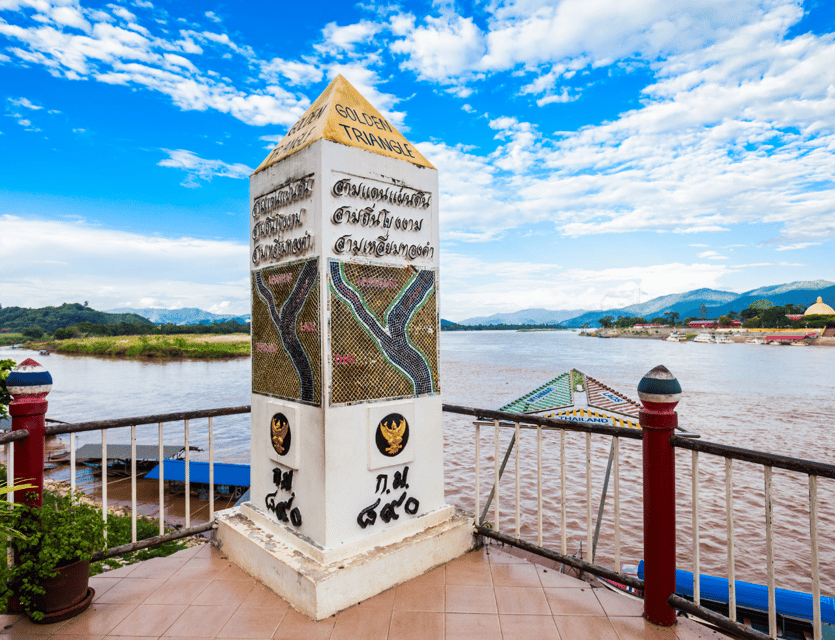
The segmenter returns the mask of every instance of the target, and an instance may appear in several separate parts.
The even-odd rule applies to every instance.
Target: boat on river
[[[678,331],[672,331],[665,339],[666,341],[673,342],[686,342],[687,340],[686,336],[677,332]]]
[[[694,338],[693,342],[698,343],[716,343],[716,339],[714,337],[707,334],[699,334]]]
[[[813,607],[813,596],[807,593],[776,588],[775,593],[775,604],[777,617],[778,637],[790,640],[804,640],[812,637]],[[768,613],[768,590],[766,586],[736,580],[735,584],[736,620],[748,627],[767,634],[769,630]],[[729,606],[729,583],[727,579],[703,574],[699,575],[700,606],[728,617]],[[823,638],[835,637],[835,598],[820,596],[820,603]],[[694,599],[693,572],[676,570],[676,594],[691,601]],[[643,598],[643,593],[639,590],[611,580],[600,578],[607,588],[637,598]],[[644,579],[644,564],[642,560],[638,565],[623,564],[621,571],[625,574]]]

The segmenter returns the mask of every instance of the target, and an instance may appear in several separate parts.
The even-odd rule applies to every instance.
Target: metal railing
[[[693,604],[701,609],[699,506],[699,453],[721,457],[724,461],[724,473],[727,544],[728,618],[730,622],[736,622],[736,583],[735,532],[733,498],[733,460],[756,464],[762,467],[764,488],[766,563],[768,598],[768,637],[776,638],[779,632],[777,620],[774,537],[773,469],[777,468],[802,474],[807,478],[809,502],[810,558],[810,572],[813,614],[812,627],[814,640],[822,640],[818,515],[818,499],[817,486],[819,477],[835,479],[835,465],[794,458],[782,455],[759,452],[722,444],[689,440],[675,435],[670,438],[672,446],[692,451],[691,507],[693,532]]]
[[[444,412],[492,420],[493,442],[493,486],[482,506],[481,497],[482,454],[481,449],[482,425],[475,421],[475,496],[476,529],[479,534],[511,545],[590,574],[618,582],[637,589],[644,589],[644,581],[620,572],[620,439],[641,441],[642,436],[640,430],[597,424],[588,424],[561,419],[443,404]],[[596,527],[593,520],[592,479],[592,434],[607,436],[612,440],[610,454],[613,487],[615,570],[595,563],[593,555]],[[588,561],[568,554],[567,502],[564,498],[567,489],[566,454],[566,432],[584,433],[586,521],[585,541]],[[543,433],[559,431],[560,467],[560,551],[543,547],[543,480],[542,467]],[[536,544],[521,540],[520,460],[521,453],[520,437],[523,430],[536,431]],[[501,531],[502,503],[501,479],[512,450],[514,454],[515,477],[512,489],[513,535]],[[504,456],[500,446],[500,433],[501,429],[514,430]],[[491,505],[493,509],[493,525],[487,526],[486,521]]]
[[[492,421],[493,449],[493,488],[482,504],[482,425],[475,421],[475,486],[474,497],[477,533],[585,572],[639,589],[644,589],[644,581],[621,572],[621,441],[643,440],[641,430],[443,404],[444,412]],[[690,498],[693,533],[693,602],[674,594],[668,600],[670,605],[706,620],[734,634],[752,638],[778,637],[775,589],[772,469],[781,469],[802,474],[807,477],[809,496],[810,566],[813,606],[813,638],[822,639],[818,514],[818,478],[835,478],[835,465],[766,453],[694,439],[692,433],[670,435],[669,442],[672,447],[691,451],[692,479]],[[107,519],[107,434],[109,429],[131,427],[131,500],[132,544],[102,552],[96,559],[118,555],[210,529],[214,518],[214,417],[250,413],[250,406],[233,407],[47,426],[46,435],[70,434],[71,487],[76,488],[75,459],[76,433],[100,430],[102,445],[102,513]],[[763,467],[764,486],[769,633],[765,635],[736,621],[736,574],[733,461],[752,463]],[[160,536],[140,541],[136,539],[137,496],[136,451],[136,428],[157,423],[161,463],[165,423],[183,422],[185,461],[185,528],[168,534],[164,533],[164,467],[160,466],[159,489]],[[701,576],[699,476],[700,453],[721,457],[724,463],[729,615],[724,616],[701,605]],[[567,511],[566,432],[584,434],[586,520],[585,539],[588,561],[568,554]],[[603,511],[602,499],[596,524],[593,520],[592,495],[592,435],[612,439],[603,496],[611,477],[613,488],[613,515],[614,569],[595,563],[594,551]],[[190,420],[208,418],[209,460],[209,523],[190,527]],[[555,431],[559,432],[560,468],[560,551],[544,547],[543,438]],[[536,542],[521,540],[520,438],[523,431],[536,431]],[[514,451],[515,479],[511,501],[512,531],[501,531],[503,500],[501,477]],[[14,477],[14,445],[28,437],[28,431],[20,430],[0,435],[0,444],[5,444],[9,479]],[[502,456],[499,435],[502,430],[512,430],[510,445]],[[494,518],[493,527],[487,526],[486,518],[492,505]]]
[[[644,581],[621,573],[621,477],[620,452],[622,440],[642,440],[642,431],[603,425],[589,424],[525,414],[518,414],[444,404],[445,412],[473,417],[475,460],[474,504],[479,534],[588,573],[639,589],[644,589]],[[812,630],[814,640],[822,639],[821,617],[817,481],[819,477],[835,479],[835,465],[766,453],[696,439],[692,432],[670,436],[672,447],[692,451],[692,480],[690,490],[691,519],[694,533],[692,547],[694,583],[692,600],[673,594],[668,601],[671,606],[695,616],[738,636],[761,639],[778,637],[775,589],[772,469],[777,468],[804,474],[808,479],[810,548],[813,610]],[[769,633],[765,634],[736,620],[735,573],[733,491],[733,460],[757,464],[763,467],[765,498],[765,519]],[[699,487],[699,453],[719,456],[724,459],[729,602],[728,617],[702,605],[700,584]],[[586,515],[585,542],[590,562],[568,555],[566,511],[566,432],[585,433],[585,483]],[[548,443],[555,449],[559,446],[560,484],[559,516],[560,524],[560,551],[543,548],[543,500],[542,469],[543,433],[559,431],[559,441]],[[535,452],[527,451],[530,460],[536,458],[536,544],[521,539],[520,514],[520,435],[524,430],[536,432]],[[613,515],[614,569],[594,563],[595,529],[599,529],[602,516],[603,502],[607,489],[610,470],[613,487]],[[608,437],[611,441],[609,464],[596,524],[593,519],[591,444],[592,435]],[[492,487],[484,503],[480,494],[484,469],[482,443],[485,428],[493,432],[493,448],[486,453],[493,456]],[[501,481],[513,450],[515,473],[514,485],[505,489],[510,495],[510,505],[506,507]],[[500,449],[500,430],[512,432],[507,450]],[[511,525],[502,531],[503,508],[512,513]],[[493,510],[492,527],[486,521],[491,505]],[[491,425],[480,421],[491,420]]]
[[[101,435],[102,505],[102,518],[108,522],[108,430],[129,427],[131,452],[131,543],[95,554],[94,561],[121,555],[210,530],[213,526],[215,496],[214,473],[214,417],[250,413],[250,406],[238,406],[204,410],[200,410],[86,422],[53,424],[45,428],[46,436],[69,434],[70,472],[70,486],[72,491],[77,490],[76,473],[76,433],[99,431]],[[157,424],[159,469],[158,489],[159,493],[159,535],[137,541],[137,435],[137,426]],[[165,423],[183,422],[183,446],[185,461],[184,527],[173,532],[165,533],[165,518],[164,429]],[[191,489],[190,470],[191,452],[190,439],[191,435],[190,420],[208,418],[209,493],[208,498],[209,514],[208,523],[191,526]],[[0,443],[6,446],[7,473],[9,478],[14,478],[14,444],[26,439],[29,434],[26,430],[17,430],[0,435]],[[9,500],[15,500],[12,493]]]

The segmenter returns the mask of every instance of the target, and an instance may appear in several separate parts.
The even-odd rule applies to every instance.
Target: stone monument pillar
[[[251,176],[252,400],[251,435],[251,502],[219,514],[216,540],[226,555],[310,618],[322,619],[463,554],[473,546],[472,520],[445,503],[439,360],[438,268],[439,264],[438,170],[341,76],[337,76]]]

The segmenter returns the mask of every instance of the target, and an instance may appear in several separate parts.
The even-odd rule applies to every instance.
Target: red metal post
[[[676,611],[666,601],[675,591],[676,551],[675,495],[675,460],[670,438],[677,425],[677,415],[674,410],[681,396],[681,388],[675,377],[663,366],[658,366],[647,373],[638,385],[638,394],[644,407],[638,417],[642,428],[643,458],[644,540],[644,617],[652,623],[663,626],[673,626],[676,622]]]
[[[11,371],[6,381],[7,388],[13,399],[9,406],[9,413],[12,419],[12,431],[26,430],[30,435],[25,439],[14,444],[14,482],[34,485],[35,489],[15,491],[15,502],[38,506],[42,505],[45,450],[45,416],[48,406],[46,396],[52,388],[52,376],[38,363],[31,359],[27,359]]]

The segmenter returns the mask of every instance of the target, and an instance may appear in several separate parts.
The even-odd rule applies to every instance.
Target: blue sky
[[[522,308],[601,309],[701,287],[738,291],[796,280],[835,279],[835,9],[830,1],[588,0],[493,2],[225,2],[0,0],[0,305],[33,306],[88,300],[93,308],[194,306],[217,312],[248,312],[248,176],[338,72],[399,127],[440,172],[442,316],[453,320]]]

